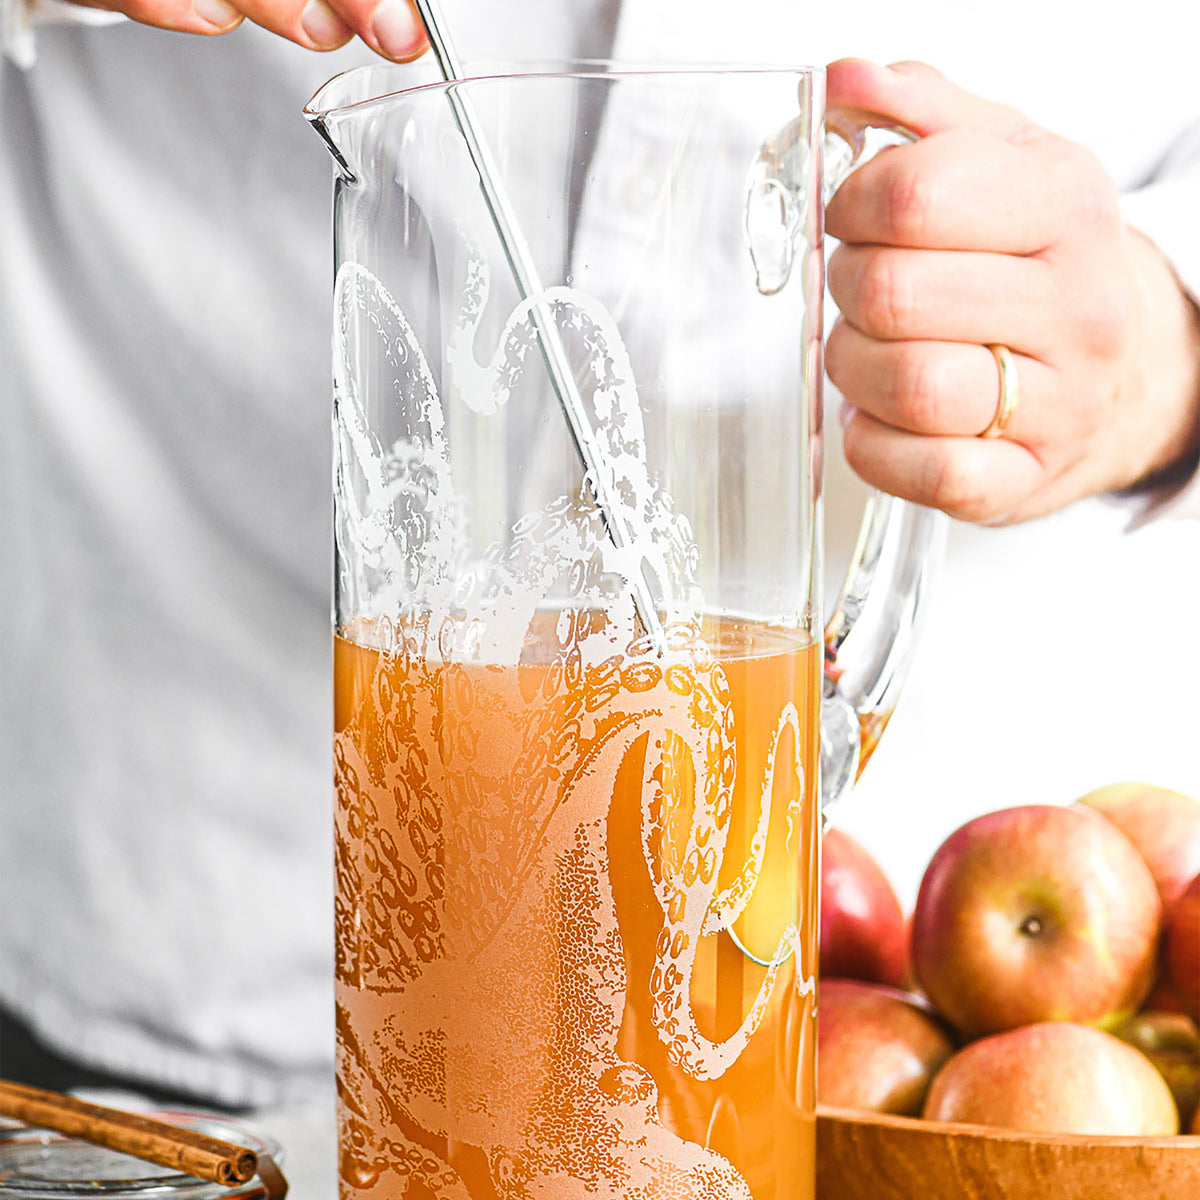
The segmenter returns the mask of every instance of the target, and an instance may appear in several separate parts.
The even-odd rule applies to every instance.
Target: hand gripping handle
[[[821,808],[825,815],[862,772],[887,724],[907,674],[931,586],[941,567],[948,519],[943,514],[873,490],[868,500],[861,527],[840,593],[825,628],[825,658],[821,719]],[[829,114],[825,142],[826,200],[854,169],[885,148],[917,140],[911,132],[882,122],[877,116],[843,112]]]

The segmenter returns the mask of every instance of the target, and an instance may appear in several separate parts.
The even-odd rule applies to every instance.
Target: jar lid
[[[29,1126],[0,1127],[0,1200],[65,1200],[84,1195],[112,1200],[215,1200],[264,1200],[270,1193],[259,1176],[232,1188],[192,1177],[100,1146]],[[236,1120],[214,1114],[173,1109],[148,1111],[144,1115],[247,1147],[259,1154],[268,1154],[278,1164],[282,1150],[274,1140]]]

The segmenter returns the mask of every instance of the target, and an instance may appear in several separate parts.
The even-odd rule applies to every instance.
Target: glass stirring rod
[[[447,93],[454,116],[479,177],[481,190],[520,295],[531,304],[531,312],[548,375],[611,542],[619,551],[630,550],[634,540],[624,520],[561,338],[544,297],[544,288],[468,97],[452,86]],[[414,0],[444,79],[451,84],[465,77],[440,10],[439,0]],[[665,634],[656,604],[646,581],[643,564],[634,564],[628,575],[638,620],[660,656],[665,648]]]

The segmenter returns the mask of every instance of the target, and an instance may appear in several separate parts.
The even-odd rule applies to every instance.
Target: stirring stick
[[[611,541],[619,551],[630,547],[633,537],[619,513],[618,501],[613,494],[598,445],[564,347],[543,296],[544,288],[468,98],[452,87],[447,91],[452,110],[478,174],[483,195],[520,295],[531,304],[531,314],[539,333],[539,342],[553,388],[563,412],[573,442]],[[414,0],[423,21],[433,53],[447,82],[461,81],[465,75],[440,10],[439,0]],[[637,617],[659,654],[665,647],[665,632],[640,565],[631,572],[630,580]]]
[[[0,1079],[0,1115],[14,1117],[29,1124],[71,1136],[202,1179],[230,1186],[249,1181],[259,1170],[259,1157],[250,1149],[136,1113],[88,1103],[67,1095]],[[272,1189],[272,1198],[286,1194],[286,1184],[279,1175],[284,1190]]]

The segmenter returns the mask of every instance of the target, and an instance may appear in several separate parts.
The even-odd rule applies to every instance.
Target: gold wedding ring
[[[994,438],[1002,435],[1010,422],[1019,400],[1019,385],[1015,361],[1008,348],[1000,344],[988,344],[986,348],[993,354],[999,373],[999,397],[995,413],[991,422],[978,436],[984,438]]]

